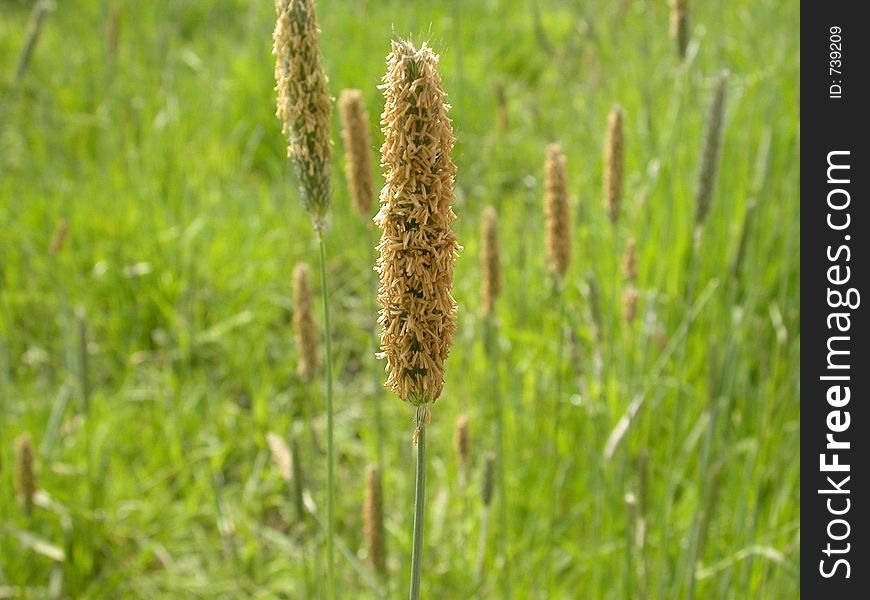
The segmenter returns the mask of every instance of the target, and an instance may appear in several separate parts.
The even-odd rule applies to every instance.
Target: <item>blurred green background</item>
[[[332,96],[349,87],[362,89],[379,146],[380,82],[392,34],[427,40],[439,53],[457,139],[456,230],[465,249],[456,266],[459,329],[429,432],[429,497],[424,562],[424,598],[499,597],[507,561],[514,598],[793,598],[799,596],[799,250],[799,4],[694,1],[688,58],[677,60],[666,1],[321,1],[321,43]],[[299,524],[286,483],[271,460],[265,433],[299,437],[309,507],[323,515],[324,457],[311,449],[301,428],[302,409],[311,407],[319,441],[323,439],[322,389],[298,381],[291,325],[291,272],[297,260],[317,264],[316,240],[298,200],[275,110],[271,33],[275,16],[272,1],[60,1],[47,14],[28,67],[16,77],[32,1],[0,1],[0,598],[320,598],[324,533],[315,523]],[[383,389],[372,337],[375,229],[352,209],[335,115],[334,203],[328,240],[336,365],[339,588],[347,598],[402,597],[407,586],[413,499],[412,412]],[[545,264],[542,184],[544,149],[560,141],[567,156],[574,241],[563,328]],[[724,66],[732,70],[719,182],[699,252],[693,252],[693,197],[705,123],[716,75]],[[493,366],[483,349],[478,254],[480,211],[489,204],[499,209],[505,289],[497,310],[500,366]],[[361,523],[365,465],[375,460],[374,402],[382,402],[385,418],[384,484],[389,580],[380,582],[366,563]],[[504,409],[507,531],[491,518],[481,568],[478,543],[482,508],[478,492],[484,453],[492,449],[494,402]],[[602,149],[607,113],[616,102],[626,109],[626,193],[621,222],[613,228],[602,205]],[[35,438],[39,492],[34,515],[26,517],[15,496],[13,439],[26,430]],[[630,325],[622,321],[621,255],[629,236],[638,240],[640,316]],[[465,488],[452,444],[454,422],[461,412],[471,419],[472,461]],[[610,461],[603,457],[606,442],[634,401],[638,409]],[[549,437],[556,402],[562,404],[561,436]],[[499,127],[498,87],[504,91],[506,128]],[[600,319],[590,305],[599,289]],[[743,236],[745,260],[734,269]]]

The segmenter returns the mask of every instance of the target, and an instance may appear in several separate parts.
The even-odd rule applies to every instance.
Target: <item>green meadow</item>
[[[427,42],[437,51],[456,138],[455,230],[464,248],[456,264],[454,292],[460,311],[443,394],[431,410],[423,571],[423,598],[635,599],[782,599],[799,597],[800,198],[799,4],[693,1],[687,57],[678,59],[666,0],[483,0],[476,2],[322,0],[318,6],[321,50],[332,96],[358,87],[369,110],[376,186],[384,182],[377,163],[385,58],[394,35]],[[293,332],[292,272],[300,260],[318,270],[318,244],[298,191],[275,110],[272,1],[59,1],[47,15],[24,72],[17,74],[33,1],[0,0],[0,598],[325,598],[325,385],[300,381]],[[336,569],[339,598],[403,598],[409,582],[414,492],[413,409],[383,388],[385,366],[375,358],[376,227],[350,203],[338,114],[333,112],[333,202],[326,239],[335,377]],[[571,261],[561,298],[546,264],[544,201],[544,154],[550,143],[560,143],[566,157],[571,216]],[[721,159],[709,218],[696,235],[695,196],[706,125],[718,74],[730,68]],[[481,315],[480,212],[489,205],[498,210],[503,280],[488,353],[486,323]],[[625,190],[619,222],[611,223],[604,205],[603,152],[608,113],[616,103],[625,109]],[[362,518],[366,466],[379,461],[383,480],[387,577],[375,573],[366,554]],[[26,431],[34,442],[37,489],[29,516],[17,491],[16,439]],[[631,237],[637,246],[637,315],[624,320],[622,256]],[[294,445],[301,479],[285,480],[266,443],[270,431]],[[492,504],[480,500],[485,455],[495,451],[498,414],[504,423]],[[463,467],[454,448],[454,425],[463,413],[470,423],[470,463]],[[303,489],[303,516],[296,505],[296,483]]]

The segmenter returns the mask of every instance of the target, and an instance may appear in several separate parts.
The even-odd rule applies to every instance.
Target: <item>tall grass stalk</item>
[[[706,416],[706,432],[701,450],[698,480],[697,504],[692,518],[685,564],[686,599],[693,600],[695,596],[696,574],[696,564],[703,546],[703,539],[710,521],[710,515],[715,495],[715,486],[711,484],[714,478],[709,477],[709,464],[718,422],[719,411],[719,365],[718,352],[715,343],[710,343],[709,373],[708,400],[707,409],[702,417]]]
[[[564,349],[565,294],[564,283],[561,279],[557,279],[555,285],[556,301],[558,305],[556,352],[554,368],[555,385],[553,423],[553,429],[550,437],[549,456],[557,460],[559,449],[559,437],[561,433],[562,393],[562,366]],[[547,583],[547,589],[552,597],[555,584],[555,554],[557,517],[559,498],[557,481],[560,461],[555,460],[550,492],[550,504],[548,534],[546,547],[548,552],[547,567],[548,578]]]
[[[481,243],[481,309],[483,316],[485,352],[487,356],[489,378],[490,406],[492,410],[495,436],[495,469],[499,474],[490,473],[490,478],[494,477],[498,480],[500,549],[504,560],[501,581],[505,598],[510,596],[510,563],[509,532],[506,503],[504,463],[505,459],[503,439],[504,435],[504,421],[502,401],[499,388],[500,378],[500,368],[498,350],[498,332],[495,314],[496,301],[502,291],[501,270],[501,254],[498,227],[498,217],[494,207],[485,208],[482,214]]]
[[[547,234],[546,239],[548,264],[554,286],[555,301],[558,305],[556,362],[554,366],[555,388],[553,415],[553,426],[550,442],[550,456],[557,457],[561,420],[561,369],[563,349],[563,327],[565,307],[565,277],[570,263],[571,253],[571,228],[566,167],[566,160],[559,144],[552,144],[546,149],[545,170],[545,194],[544,203]],[[549,521],[547,545],[548,559],[547,563],[548,581],[548,589],[552,592],[555,582],[554,556],[556,517],[558,497],[555,481],[558,477],[558,466],[554,466]]]
[[[16,68],[16,81],[20,81],[24,78],[32,59],[33,53],[37,45],[47,16],[50,11],[54,9],[54,2],[51,0],[37,0],[33,7],[28,23],[25,41],[20,54]]]
[[[277,92],[276,115],[282,122],[282,131],[287,138],[287,154],[299,182],[299,196],[304,209],[309,213],[318,239],[320,259],[321,291],[323,300],[325,349],[326,353],[327,474],[326,507],[327,599],[334,600],[336,592],[334,554],[334,420],[333,397],[333,364],[328,283],[327,285],[325,231],[332,199],[331,162],[332,145],[330,124],[331,116],[331,100],[328,89],[328,79],[323,69],[318,39],[319,29],[313,0],[275,0],[277,19],[273,35],[273,50],[276,60],[274,72]]]
[[[486,554],[488,531],[489,516],[494,487],[494,483],[497,458],[495,454],[490,451],[485,457],[481,482],[481,512],[479,536],[478,561],[477,569],[478,573],[478,587],[482,595],[484,586],[486,579]]]
[[[495,311],[496,302],[502,290],[501,271],[501,254],[498,227],[498,217],[494,208],[490,207],[484,210],[482,216],[481,241],[481,307],[484,329],[484,347],[487,358],[489,378],[490,406],[493,412],[493,420],[495,440],[494,468],[488,456],[485,475],[489,477],[489,488],[494,477],[498,480],[500,548],[503,560],[501,583],[505,598],[510,597],[510,563],[509,532],[506,503],[507,497],[505,490],[504,416],[499,386],[500,380],[498,348],[498,332]],[[486,523],[485,517],[482,524],[481,540],[485,543],[485,531],[482,526]],[[497,476],[491,471],[498,470]]]
[[[505,474],[504,427],[504,413],[502,404],[503,400],[500,393],[500,366],[496,324],[492,315],[487,315],[484,320],[485,332],[484,336],[489,366],[490,379],[488,383],[490,390],[490,400],[493,411],[493,415],[495,438],[495,479],[497,483],[498,499],[498,511],[500,544],[503,561],[503,570],[501,580],[503,597],[509,598],[511,587],[511,569],[510,532],[508,518]]]
[[[90,410],[90,404],[91,388],[89,372],[87,323],[86,315],[83,309],[78,309],[76,313],[77,339],[77,373],[78,377],[81,406],[84,415],[87,416]]]
[[[429,415],[429,405],[437,401],[444,388],[444,363],[449,354],[456,327],[457,305],[452,295],[454,263],[461,248],[450,225],[457,218],[453,210],[455,165],[450,158],[455,140],[438,69],[439,56],[424,43],[418,50],[410,41],[394,40],[387,58],[387,72],[383,79],[385,103],[381,121],[385,140],[381,148],[386,183],[380,195],[381,207],[374,221],[382,231],[376,268],[381,282],[379,292],[382,358],[386,360],[387,385],[400,399],[416,406],[415,441],[417,445],[414,522],[410,598],[418,600],[420,596],[425,495],[425,428]]]
[[[371,141],[369,119],[362,92],[356,89],[346,89],[341,92],[338,103],[342,126],[341,132],[346,156],[346,177],[351,198],[356,211],[367,220],[371,217],[372,204],[376,195],[373,181]],[[371,361],[373,381],[372,395],[373,411],[375,423],[375,445],[376,463],[379,473],[383,473],[384,464],[383,457],[384,429],[380,393],[380,372],[377,361]],[[368,297],[369,295],[371,314],[376,314],[377,292],[378,287],[375,272],[370,273]],[[367,236],[362,239],[366,245],[365,255],[369,254],[376,241]],[[372,324],[372,335],[377,348],[378,326],[376,318]]]
[[[413,528],[410,589],[409,594],[409,600],[419,600],[421,591],[423,542],[425,507],[426,473],[426,423],[428,419],[428,408],[427,404],[421,404],[416,409],[415,440],[417,449],[415,475],[415,494]]]
[[[327,517],[327,590],[328,598],[335,599],[334,544],[335,499],[334,494],[334,418],[333,395],[333,367],[330,314],[329,305],[328,283],[326,271],[326,251],[325,236],[323,230],[318,230],[318,239],[320,251],[320,265],[321,293],[323,301],[325,352],[326,414],[327,420],[327,497],[326,501]]]

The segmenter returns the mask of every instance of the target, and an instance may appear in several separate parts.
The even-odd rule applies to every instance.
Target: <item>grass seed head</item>
[[[342,123],[342,134],[346,155],[346,175],[352,199],[356,209],[362,216],[369,217],[374,198],[374,187],[372,169],[372,155],[368,116],[361,91],[354,89],[346,89],[340,94],[338,105]]]
[[[547,230],[547,253],[550,265],[550,270],[562,278],[567,272],[570,260],[571,243],[570,238],[570,216],[567,187],[566,162],[559,145],[553,144],[548,147],[545,168],[545,206]]]
[[[500,252],[498,232],[498,218],[495,209],[491,207],[487,207],[482,214],[481,249],[480,255],[482,272],[481,295],[482,311],[485,316],[493,312],[496,300],[501,291],[501,277]]]
[[[702,226],[709,214],[713,198],[721,150],[727,90],[730,75],[728,70],[723,70],[718,78],[713,100],[710,109],[699,171],[695,200],[696,209],[695,222],[697,226]]]
[[[425,44],[418,50],[409,41],[394,41],[387,59],[387,72],[383,80],[385,106],[381,121],[385,139],[381,149],[381,163],[385,170],[386,183],[380,194],[381,207],[374,220],[382,231],[376,268],[380,281],[378,299],[381,306],[379,321],[382,327],[380,358],[385,358],[388,377],[385,385],[403,400],[419,405],[436,401],[442,392],[444,381],[444,362],[448,356],[456,328],[457,305],[452,295],[454,263],[461,248],[450,225],[457,218],[452,209],[455,166],[450,157],[454,138],[440,77],[437,71],[439,56]]]
[[[636,316],[638,304],[639,294],[637,289],[632,285],[631,285],[625,289],[623,296],[623,300],[622,315],[625,323],[632,323]]]
[[[637,278],[637,253],[636,242],[634,238],[629,238],[626,249],[622,262],[622,274],[625,280],[629,282],[634,282]]]
[[[503,135],[507,133],[509,128],[509,121],[506,95],[504,86],[499,80],[493,83],[493,89],[496,102],[497,112],[497,123],[499,133]]]
[[[108,13],[105,32],[106,36],[106,45],[109,56],[113,59],[117,58],[118,54],[121,20],[121,8],[119,4],[115,3],[111,7]]]
[[[382,575],[386,573],[386,558],[383,521],[384,517],[383,502],[380,471],[374,465],[368,467],[364,505],[364,533],[369,561],[376,572]]]
[[[277,97],[277,116],[283,123],[282,130],[288,140],[288,155],[299,179],[302,204],[311,216],[316,229],[321,230],[326,227],[326,219],[331,199],[331,146],[330,127],[331,99],[328,92],[328,80],[322,68],[322,61],[317,39],[318,29],[315,12],[314,0],[275,0],[277,20],[273,36],[273,53],[276,58],[275,74]]]
[[[293,274],[293,303],[294,307],[293,322],[296,346],[298,354],[297,374],[305,381],[310,381],[318,368],[317,339],[317,330],[313,315],[313,298],[310,283],[310,270],[307,264],[300,262],[295,266]]]
[[[35,454],[32,439],[29,433],[25,432],[16,439],[15,446],[16,464],[15,481],[18,497],[26,515],[30,516],[33,511],[34,501],[37,485],[35,470]]]
[[[292,455],[289,447],[281,436],[271,432],[266,432],[266,439],[273,461],[278,470],[281,477],[284,481],[290,483],[292,476]]]
[[[468,418],[464,413],[457,418],[454,435],[454,444],[455,450],[463,467],[467,469],[470,459],[470,445],[469,422]]]
[[[490,452],[485,455],[482,481],[481,482],[481,499],[484,505],[485,506],[489,506],[491,502],[494,488],[495,466],[495,462],[496,458],[494,453]]]
[[[599,343],[603,340],[603,317],[601,305],[601,293],[597,278],[591,268],[587,273],[587,281],[589,293],[589,305],[596,338]]]
[[[623,191],[624,147],[624,113],[622,107],[617,105],[611,110],[608,120],[605,149],[605,163],[604,178],[605,204],[611,223],[616,223],[619,217]]]
[[[69,230],[69,223],[66,218],[62,218],[58,223],[52,235],[49,246],[50,253],[56,255],[61,252],[65,244]]]
[[[685,58],[689,40],[689,0],[670,0],[671,10],[671,15],[670,26],[671,36],[675,39],[678,56],[681,60]]]

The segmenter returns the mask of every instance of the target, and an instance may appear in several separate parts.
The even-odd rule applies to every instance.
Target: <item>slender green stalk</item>
[[[555,369],[555,402],[553,430],[550,447],[550,457],[558,457],[559,438],[561,426],[561,396],[562,392],[561,377],[561,369],[563,356],[563,331],[565,316],[565,302],[564,283],[561,279],[557,279],[555,288],[559,305],[557,327],[557,349]],[[557,480],[559,467],[557,462],[553,474],[550,508],[550,519],[548,533],[548,541],[547,545],[549,558],[548,563],[548,590],[552,593],[555,582],[555,531],[557,518],[558,490]]]
[[[491,400],[494,411],[496,465],[499,501],[499,509],[498,513],[501,545],[503,554],[502,590],[504,598],[510,598],[511,581],[509,534],[505,474],[504,440],[504,417],[498,385],[500,381],[497,336],[497,329],[492,317],[488,316],[485,320],[485,341],[489,362],[489,370],[491,374],[490,386]]]
[[[78,337],[77,354],[77,372],[79,380],[79,388],[83,413],[88,415],[90,407],[90,397],[91,389],[89,375],[88,345],[87,330],[87,323],[84,309],[79,309],[76,313],[76,320]]]
[[[304,425],[308,432],[311,448],[310,461],[309,465],[312,469],[319,453],[318,448],[317,437],[314,426],[312,413],[314,408],[314,403],[315,397],[312,382],[308,381],[304,383],[305,389],[305,397],[302,403],[302,410]]]
[[[416,424],[416,434],[417,454],[415,476],[415,508],[413,526],[413,534],[412,555],[411,576],[409,600],[420,600],[422,565],[423,535],[425,508],[425,496],[426,458],[425,453],[426,445],[425,428],[428,409],[425,403],[417,407]]]
[[[485,505],[481,509],[480,526],[478,548],[477,573],[478,573],[478,597],[484,598],[483,589],[486,577],[486,545],[488,534],[489,512],[489,506]]]
[[[320,252],[321,293],[323,300],[326,365],[325,375],[326,383],[327,441],[327,499],[326,503],[327,511],[327,596],[329,600],[333,600],[335,596],[334,549],[334,440],[333,384],[331,334],[331,330],[326,269],[326,254],[324,232],[319,228],[317,232]]]
[[[25,41],[20,54],[16,69],[16,81],[20,81],[26,73],[30,64],[32,56],[40,37],[47,13],[54,8],[54,3],[50,0],[38,0],[33,7],[29,20]]]

